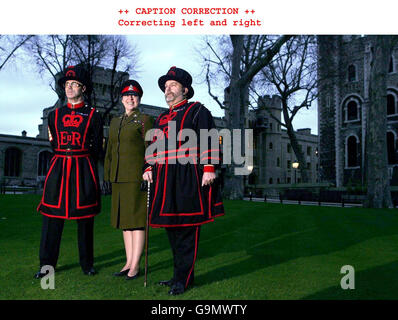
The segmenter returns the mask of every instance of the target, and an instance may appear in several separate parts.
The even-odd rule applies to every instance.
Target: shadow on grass
[[[250,281],[260,286],[264,277],[273,277],[273,273],[265,274],[266,268],[282,264],[303,257],[322,255],[342,251],[347,248],[374,238],[398,234],[398,217],[394,210],[374,210],[358,208],[340,208],[316,207],[262,203],[253,203],[242,201],[225,201],[226,216],[218,218],[216,222],[202,226],[195,275],[195,284],[199,286],[236,278],[243,281]],[[20,201],[25,197],[6,197],[0,200],[0,209],[8,220],[2,220],[4,227],[0,236],[4,241],[4,252],[8,252],[8,262],[11,266],[23,256],[14,249],[23,250],[29,244],[31,249],[25,257],[25,263],[33,265],[38,261],[38,256],[41,222],[40,216],[32,211],[32,201],[37,202],[36,198]],[[100,270],[116,266],[125,262],[125,255],[120,232],[111,228],[109,224],[109,215],[104,211],[95,221],[95,267]],[[357,289],[351,292],[349,299],[366,299],[370,297],[378,297],[395,298],[393,293],[398,292],[398,286],[394,276],[398,266],[395,262],[391,264],[356,273]],[[157,271],[172,272],[173,263],[170,247],[164,230],[155,231],[151,228],[149,247],[149,264],[151,272]],[[73,254],[61,250],[61,255],[69,256],[64,261],[72,262],[59,267],[60,270],[80,269],[77,252],[76,225],[72,222],[73,227],[66,228],[62,241],[64,250],[76,250]],[[349,293],[343,290],[338,285],[307,296],[306,299],[326,299],[332,297],[342,299]],[[369,261],[374,259],[371,248],[366,247]],[[294,272],[294,267],[286,272]],[[249,277],[253,273],[257,274],[253,277]],[[383,290],[391,292],[383,294]]]
[[[377,300],[381,299],[384,300],[394,300],[398,299],[398,261],[394,261],[394,262],[362,271],[355,272],[355,289],[349,289],[343,290],[340,285],[334,286],[307,296],[302,298],[308,300],[327,300],[331,299],[336,300],[370,300],[368,299]],[[343,273],[340,277],[344,277]]]
[[[97,271],[100,271],[101,269],[110,267],[117,266],[126,262],[126,258],[125,254],[124,245],[121,240],[115,245],[120,247],[120,249],[110,252],[105,253],[107,254],[96,255],[94,250],[94,266]],[[148,252],[149,258],[154,256],[158,253],[165,250],[169,249],[167,241],[164,241],[165,236],[161,234],[156,234],[151,237],[151,243],[155,244],[152,246],[149,244]],[[166,262],[163,261],[154,265],[151,265],[151,270],[155,270],[169,267],[173,264],[171,259]],[[76,263],[66,264],[61,266],[57,268],[57,271],[64,271],[80,267],[78,260]],[[141,261],[144,261],[145,257],[145,251],[143,251]],[[95,242],[99,242],[102,240],[98,240]]]
[[[198,261],[222,255],[227,256],[217,262],[212,261],[210,267],[205,266],[206,271],[196,277],[196,284],[209,284],[216,281],[227,280],[236,277],[245,276],[262,269],[300,258],[327,254],[339,251],[372,238],[397,234],[398,226],[397,214],[391,210],[378,210],[350,208],[338,208],[279,205],[262,203],[239,203],[227,202],[226,209],[228,215],[213,224],[203,227],[198,255]]]
[[[95,267],[98,271],[105,267],[110,266],[117,265],[125,261],[125,255],[124,250],[120,249],[109,253],[94,257],[94,263]],[[64,265],[57,267],[57,271],[64,271],[80,267],[80,266],[79,262],[75,262],[77,263],[73,263]]]

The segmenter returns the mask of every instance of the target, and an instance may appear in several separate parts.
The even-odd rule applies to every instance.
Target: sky
[[[185,69],[192,75],[195,94],[192,100],[201,102],[212,112],[213,116],[220,117],[224,116],[224,112],[208,93],[207,85],[201,75],[202,71],[201,61],[196,49],[203,46],[203,35],[129,35],[128,40],[137,47],[139,54],[139,74],[130,74],[130,79],[136,79],[145,91],[141,103],[166,107],[163,94],[157,84],[158,78],[166,73],[171,66],[175,66]],[[7,65],[0,73],[0,134],[20,135],[23,130],[27,131],[27,136],[34,137],[38,134],[38,126],[41,122],[42,110],[55,104],[57,97],[48,85],[48,78],[43,78],[35,72],[34,66],[30,64],[28,60],[16,60],[15,62]],[[316,104],[308,110],[303,110],[296,118],[293,124],[295,128],[311,128],[312,133],[317,133],[317,115]],[[217,93],[222,101],[223,93],[220,89]]]
[[[140,73],[129,75],[141,83],[144,91],[142,103],[166,107],[162,93],[157,85],[157,79],[168,71],[170,66],[182,67],[192,74],[195,93],[193,100],[202,102],[217,117],[223,116],[224,112],[208,94],[206,85],[201,77],[200,61],[195,51],[195,46],[200,45],[203,35],[238,34],[398,34],[398,25],[396,21],[396,3],[386,0],[379,0],[375,6],[373,2],[362,2],[359,7],[356,1],[337,0],[326,4],[318,0],[283,0],[279,1],[237,0],[205,0],[188,2],[184,0],[148,0],[144,2],[133,2],[129,0],[116,0],[104,2],[99,6],[93,6],[90,1],[71,0],[54,14],[54,3],[50,0],[41,0],[39,6],[37,2],[27,0],[5,1],[0,12],[0,34],[124,34],[136,45],[140,52]],[[45,79],[36,74],[31,63],[25,61],[14,65],[10,64],[0,71],[0,133],[19,135],[24,129],[31,138],[38,134],[38,126],[41,122],[42,110],[55,104],[57,98]],[[199,18],[208,22],[212,19],[228,19],[228,27],[210,27],[208,23],[203,27],[183,27],[180,23],[175,29],[158,27],[128,27],[117,25],[122,17],[127,20],[142,19],[175,19],[179,21]],[[238,16],[186,15],[182,14],[180,9],[187,8],[231,7],[240,9]],[[293,122],[294,128],[311,128],[311,132],[317,134],[317,107],[314,103],[309,110],[301,110]],[[136,8],[173,8],[177,8],[177,14],[173,16],[147,15],[136,14]],[[252,19],[261,21],[261,26],[249,27],[232,27],[231,19]],[[222,101],[223,93],[221,89],[217,94]],[[128,15],[121,10],[129,10]]]

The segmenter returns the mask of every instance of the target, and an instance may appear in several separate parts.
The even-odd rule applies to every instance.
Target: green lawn
[[[95,267],[100,273],[93,278],[82,275],[78,260],[76,223],[70,220],[65,223],[58,268],[55,278],[55,290],[42,290],[39,281],[32,278],[38,267],[38,254],[41,226],[41,215],[35,211],[40,197],[35,195],[0,195],[0,299],[172,299],[352,299],[398,299],[398,215],[396,210],[377,210],[357,208],[340,208],[256,203],[241,201],[225,201],[226,216],[217,219],[215,223],[203,226],[195,272],[195,287],[181,296],[171,297],[167,295],[167,289],[157,286],[156,281],[170,278],[172,273],[172,256],[164,229],[151,229],[149,247],[149,271],[148,288],[143,287],[144,276],[132,281],[112,277],[112,273],[119,270],[124,264],[124,251],[121,232],[112,228],[109,221],[110,197],[103,197],[103,211],[95,220]],[[355,267],[355,290],[343,290],[340,286],[341,275],[340,270],[345,264]]]

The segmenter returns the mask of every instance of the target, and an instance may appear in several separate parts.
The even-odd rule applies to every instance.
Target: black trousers
[[[194,226],[190,227],[171,227],[166,229],[173,255],[174,265],[173,281],[182,283],[185,288],[193,284],[194,278],[194,267],[197,255],[200,231],[200,226]]]
[[[55,218],[51,218],[43,215],[43,220],[41,238],[39,255],[40,261],[40,266],[49,265],[53,266],[55,270],[57,263],[64,224],[65,219]],[[93,236],[94,224],[94,217],[90,218],[84,219],[77,219],[78,232],[78,244],[80,265],[83,271],[88,271],[93,266],[94,256],[93,258],[94,240]]]

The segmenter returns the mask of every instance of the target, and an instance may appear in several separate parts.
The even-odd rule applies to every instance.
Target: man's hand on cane
[[[148,171],[144,173],[143,176],[143,180],[147,181],[149,183],[153,183],[152,175],[152,171]]]

